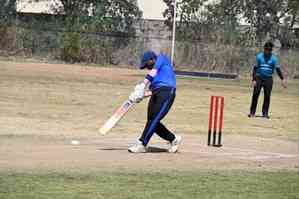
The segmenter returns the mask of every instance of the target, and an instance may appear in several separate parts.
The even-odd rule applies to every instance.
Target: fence
[[[138,65],[141,54],[148,49],[152,49],[157,52],[164,51],[169,52],[171,47],[171,32],[164,26],[163,21],[157,21],[153,20],[143,21],[136,26],[136,35],[131,35],[112,33],[76,31],[67,32],[63,28],[61,16],[55,16],[40,14],[18,14],[15,26],[4,29],[0,29],[1,38],[0,42],[1,46],[1,54],[22,56],[29,57],[39,57],[46,58],[50,60],[64,60],[68,62],[82,62],[133,68]],[[242,75],[249,75],[251,68],[255,62],[255,56],[261,47],[244,47],[227,43],[202,41],[177,41],[176,45],[175,58],[176,68],[191,71],[200,71],[230,73],[236,73]],[[284,72],[291,77],[298,76],[299,63],[298,50],[284,50],[282,51],[276,51],[281,63]]]

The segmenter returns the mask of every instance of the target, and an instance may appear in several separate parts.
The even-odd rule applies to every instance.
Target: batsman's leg
[[[145,145],[147,145],[154,132],[156,132],[156,129],[161,120],[164,118],[169,111],[172,105],[175,98],[175,89],[173,88],[161,88],[160,91],[152,96],[149,103],[148,110],[148,120],[142,135],[140,139],[144,144]]]
[[[175,137],[175,135],[171,132],[160,122],[159,122],[156,128],[156,131],[155,131],[159,137],[160,136],[163,139],[168,141],[170,142],[174,141]]]

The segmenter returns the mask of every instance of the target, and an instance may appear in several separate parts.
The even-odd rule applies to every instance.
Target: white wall
[[[162,1],[164,0],[138,0],[138,4],[140,8],[143,12],[143,18],[146,19],[163,19],[162,13],[166,8],[166,4]]]
[[[37,13],[46,13],[51,14],[50,8],[52,7],[50,6],[56,5],[52,2],[61,2],[58,0],[42,0],[38,2],[32,2],[34,3],[29,2],[32,0],[17,0],[17,11],[20,12]]]
[[[143,18],[146,19],[163,19],[162,13],[166,8],[166,6],[163,0],[138,0],[138,5],[143,12]],[[18,0],[17,5],[17,10],[20,12],[41,13],[52,13],[49,11],[53,1],[60,1],[58,0],[47,0],[36,2],[30,3],[29,4],[30,0]]]
[[[162,15],[163,11],[167,8],[165,2],[164,4],[163,0],[138,0],[138,4],[140,8],[143,12],[143,18],[146,19],[158,19],[162,20],[164,19]],[[218,1],[220,0],[209,0],[206,4],[219,2]],[[178,2],[181,0],[175,0]]]
[[[166,9],[166,4],[162,1],[164,0],[137,0],[138,4],[138,5],[143,13],[143,18],[146,19],[156,19],[163,20],[163,16],[162,14],[165,9]],[[51,13],[49,10],[51,6],[53,1],[59,2],[59,0],[45,0],[37,2],[30,3],[29,4],[30,0],[17,0],[17,10],[20,12],[41,13]],[[209,3],[213,3],[219,0],[210,0]],[[176,0],[179,1],[181,0]]]

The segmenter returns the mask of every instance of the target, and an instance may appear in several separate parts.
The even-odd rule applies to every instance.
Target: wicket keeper
[[[269,119],[269,114],[270,98],[273,85],[273,74],[275,69],[282,82],[282,86],[285,88],[287,87],[287,83],[283,76],[283,75],[278,64],[278,60],[276,56],[272,54],[272,50],[274,46],[272,42],[266,42],[264,46],[264,51],[259,53],[256,57],[256,64],[253,69],[252,80],[252,85],[254,88],[253,92],[251,105],[250,110],[250,114],[249,112],[248,117],[255,117],[256,109],[261,89],[263,88],[264,92],[264,100],[262,110],[262,117]]]
[[[128,151],[134,153],[143,153],[147,151],[147,146],[150,140],[154,133],[155,133],[163,139],[168,141],[170,145],[168,150],[170,153],[174,153],[178,151],[178,147],[182,140],[182,137],[174,134],[169,130],[165,126],[161,121],[167,114],[172,106],[175,99],[176,93],[176,77],[174,72],[173,67],[169,58],[166,54],[162,53],[157,55],[152,51],[148,51],[143,54],[141,61],[140,69],[147,69],[148,72],[144,80],[140,83],[136,85],[135,90],[131,94],[129,98],[132,102],[138,103],[146,96],[151,96],[148,104],[147,117],[147,121],[141,137],[137,140],[136,144],[128,148]]]

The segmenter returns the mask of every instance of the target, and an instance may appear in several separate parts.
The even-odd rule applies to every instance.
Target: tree
[[[86,1],[78,0],[56,0],[52,6],[52,10],[60,14],[65,14],[68,19],[68,23],[72,26],[77,23],[87,25],[91,25],[98,31],[115,31],[131,33],[132,31],[134,21],[139,19],[141,15],[141,12],[137,6],[136,0],[84,0]]]
[[[5,49],[11,49],[14,47],[15,39],[15,32],[12,26],[15,22],[16,12],[16,0],[0,0],[0,6],[1,4],[0,11],[0,49],[4,50]]]
[[[204,30],[201,25],[204,20],[201,18],[204,17],[203,12],[201,9],[203,5],[203,3],[207,1],[208,0],[182,0],[178,2],[177,3],[177,15],[175,18],[179,17],[179,21],[177,24],[177,39],[186,40],[200,40],[201,38],[201,34]],[[165,19],[165,24],[170,28],[168,29],[172,29],[174,16],[174,1],[172,0],[163,0],[166,5],[167,5],[167,9],[163,12],[163,15]]]
[[[293,28],[295,24],[295,23],[299,23],[299,1],[297,0],[289,0],[288,3],[288,5],[289,11],[288,11],[290,15],[290,27]]]
[[[16,0],[0,0],[0,6],[1,4],[0,11],[0,24],[2,27],[11,25],[11,24],[15,22],[16,10]]]
[[[98,57],[103,53],[102,62],[111,62],[111,57],[116,48],[123,47],[128,43],[129,39],[123,39],[135,35],[135,24],[134,22],[141,18],[141,12],[137,6],[137,0],[58,0],[54,0],[54,4],[51,6],[51,10],[55,13],[63,17],[64,31],[60,35],[61,41],[59,42],[61,46],[61,58],[67,61],[75,62],[80,61],[94,62],[90,60],[98,60]],[[84,58],[86,51],[94,55],[92,58]],[[82,34],[79,32],[92,33],[96,33],[97,35]],[[116,36],[122,36],[120,37],[104,37],[105,35],[109,35]],[[32,0],[32,2],[41,1],[43,0]]]
[[[269,37],[273,40],[277,39],[281,41],[283,47],[288,47],[290,42],[284,39],[286,34],[290,34],[295,23],[298,22],[299,2],[298,0],[241,0],[241,4],[244,16],[246,20],[254,30],[258,43],[261,43],[265,38]],[[291,35],[288,36],[291,37]]]
[[[130,33],[134,33],[134,22],[140,19],[141,15],[141,11],[139,9],[137,5],[137,1],[135,0],[103,0],[96,0],[93,5],[93,9],[92,11],[95,19],[94,24],[101,29],[108,30]]]
[[[183,0],[177,3],[179,21],[177,31],[179,39],[190,40],[219,40],[223,42],[230,43],[235,40],[234,35],[238,26],[238,16],[241,12],[239,0],[222,0],[215,3],[211,3],[207,0]],[[164,23],[172,29],[173,13],[173,1],[169,0],[164,0],[168,8],[163,13],[166,19]]]
[[[178,16],[180,20],[177,31],[179,37],[183,39],[210,40],[220,40],[225,43],[231,43],[238,42],[239,44],[252,45],[263,42],[267,37],[273,40],[278,39],[281,41],[283,47],[289,47],[293,42],[291,41],[294,35],[293,30],[294,25],[299,22],[299,0],[219,0],[215,3],[210,3],[208,4],[206,0],[182,0],[177,3],[178,7]],[[173,13],[173,0],[164,0],[168,8],[164,12],[165,24],[171,28],[172,27]],[[244,19],[249,25],[244,31],[242,27],[241,29],[240,19]]]
[[[239,32],[239,28],[240,24],[239,17],[242,12],[242,10],[240,6],[240,1],[238,0],[222,0],[215,4],[209,4],[205,7],[207,7],[207,23],[213,24],[218,32],[220,32],[220,35],[219,35],[221,42],[231,44],[238,42]]]
[[[54,4],[51,9],[55,12],[57,13],[64,14],[67,16],[73,16],[88,15],[88,10],[94,1],[92,0],[86,0],[82,1],[78,0],[55,0],[54,3]]]
[[[71,30],[78,30],[94,27],[92,28],[96,28],[95,31],[106,31],[110,32],[112,31],[121,32],[132,33],[134,22],[140,18],[142,14],[137,5],[137,0],[75,0],[53,0],[50,7],[51,11],[57,14],[64,15],[66,19],[66,27]],[[44,0],[30,0],[31,3],[38,2]]]

